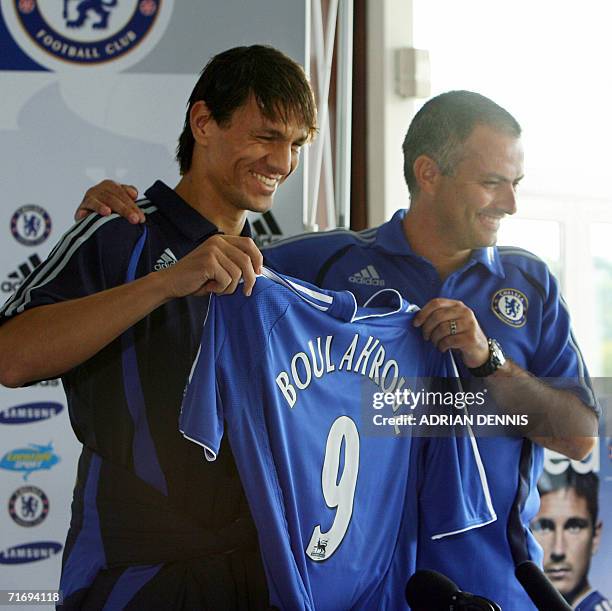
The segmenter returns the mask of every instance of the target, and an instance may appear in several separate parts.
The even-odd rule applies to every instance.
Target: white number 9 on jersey
[[[355,491],[359,467],[359,436],[355,423],[348,416],[342,416],[334,421],[328,435],[322,472],[322,487],[324,498],[328,507],[337,509],[335,518],[328,532],[322,532],[319,524],[314,528],[310,541],[306,549],[306,554],[314,561],[321,561],[330,558],[342,542],[348,528],[352,514]],[[341,480],[337,483],[340,465],[341,449],[343,440],[345,441],[344,460],[344,467]]]

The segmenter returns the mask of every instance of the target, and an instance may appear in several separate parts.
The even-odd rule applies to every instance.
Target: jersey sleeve
[[[420,453],[419,501],[420,525],[428,539],[439,539],[489,524],[497,519],[492,502],[485,471],[476,440],[469,425],[460,424],[452,427],[446,435],[419,439]],[[451,355],[445,353],[437,370],[446,392],[462,392]],[[463,414],[465,410],[454,410],[458,414]]]
[[[224,414],[223,399],[218,382],[218,359],[224,342],[225,332],[218,309],[218,297],[211,295],[198,351],[192,367],[183,399],[179,420],[179,430],[188,439],[203,447],[206,459],[210,461],[216,460],[224,432]]]
[[[558,284],[553,275],[547,269],[548,281],[546,298],[543,304],[541,335],[538,347],[533,357],[530,369],[531,373],[542,378],[548,378],[550,383],[561,388],[568,388],[575,392],[585,403],[596,411],[599,410],[593,391],[587,369],[583,357],[572,332],[568,308],[559,291]]]
[[[261,368],[269,357],[268,350],[269,333],[275,323],[287,310],[287,300],[268,290],[276,284],[261,276],[257,278],[251,297],[245,297],[240,288],[231,295],[217,296],[211,295],[198,351],[194,361],[184,394],[179,422],[180,431],[187,438],[203,447],[207,460],[215,460],[224,434],[233,429],[235,438],[245,439],[250,433],[240,427],[231,429],[231,423],[241,422],[241,412],[249,409],[255,396],[260,398],[258,382],[262,375]]]
[[[135,226],[114,215],[103,217],[96,215],[90,215],[73,226],[57,243],[45,261],[36,268],[0,310],[0,324],[25,311],[35,307],[57,303],[86,296],[124,283],[131,253],[136,243],[143,235],[143,226]]]

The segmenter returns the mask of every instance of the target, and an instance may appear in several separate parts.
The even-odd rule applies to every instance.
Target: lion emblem
[[[107,29],[109,18],[111,13],[110,9],[117,6],[118,0],[79,0],[78,4],[76,8],[78,15],[75,19],[70,20],[68,17],[68,7],[70,0],[64,0],[63,17],[68,28],[82,28],[88,18],[91,11],[99,16],[99,20],[91,25],[92,29]]]

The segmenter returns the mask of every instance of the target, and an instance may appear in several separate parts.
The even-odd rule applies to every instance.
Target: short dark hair
[[[599,485],[599,477],[593,472],[589,472],[585,474],[580,474],[569,467],[562,473],[554,475],[544,471],[538,482],[538,490],[541,496],[562,489],[573,489],[576,495],[585,499],[588,511],[591,517],[593,530],[597,524],[599,505],[598,501]]]
[[[427,155],[435,161],[444,175],[452,175],[461,156],[463,144],[477,125],[486,125],[517,137],[521,136],[521,127],[514,117],[506,110],[485,96],[474,92],[460,90],[447,92],[437,96],[425,103],[412,120],[403,143],[404,163],[404,176],[411,195],[418,193],[418,187],[413,169],[415,160],[421,155]]]
[[[182,175],[190,169],[194,145],[194,140],[190,125],[190,112],[193,105],[200,100],[205,102],[214,120],[221,126],[227,125],[236,109],[246,103],[249,96],[253,95],[264,116],[271,120],[281,120],[287,124],[292,118],[300,121],[308,131],[308,140],[316,134],[316,106],[313,93],[302,67],[286,55],[273,47],[260,45],[233,47],[211,58],[204,68],[189,98],[183,130],[179,138],[176,155]]]

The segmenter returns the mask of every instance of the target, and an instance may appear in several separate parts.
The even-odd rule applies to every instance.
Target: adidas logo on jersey
[[[2,292],[7,293],[12,293],[16,291],[31,272],[42,263],[37,254],[34,254],[29,257],[27,261],[19,265],[17,270],[9,273],[7,278],[1,285]]]
[[[385,282],[379,275],[373,265],[369,265],[348,278],[349,282],[357,284],[376,286],[385,286]]]
[[[157,271],[167,268],[177,263],[177,258],[171,250],[170,248],[166,248],[161,255],[157,260],[153,268]]]

